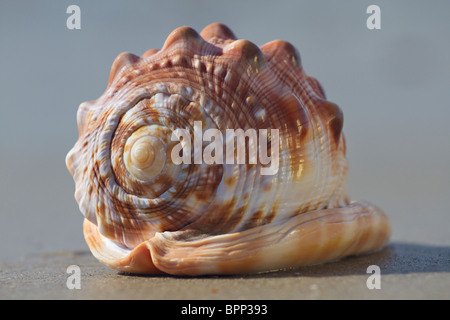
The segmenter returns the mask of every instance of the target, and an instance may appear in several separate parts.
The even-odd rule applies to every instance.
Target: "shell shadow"
[[[159,276],[135,275],[120,272],[119,274],[132,277],[155,277],[194,278],[216,278],[239,279],[246,279],[288,277],[326,277],[356,275],[367,275],[367,268],[371,265],[375,265],[379,266],[382,274],[397,274],[420,273],[445,272],[450,272],[450,246],[439,246],[400,242],[392,242],[380,251],[346,258],[337,261],[314,265],[280,270],[271,272],[245,275],[196,276],[198,277],[171,276],[163,275]]]
[[[345,258],[341,260],[333,262],[278,271],[264,275],[271,277],[285,277],[294,276],[317,277],[343,276],[354,275],[367,275],[367,268],[371,265],[375,265],[379,266],[382,274],[398,274],[421,273],[450,272],[450,246],[425,245],[421,244],[398,242],[393,242],[381,250],[376,252]],[[257,277],[264,276],[263,274],[258,274]]]

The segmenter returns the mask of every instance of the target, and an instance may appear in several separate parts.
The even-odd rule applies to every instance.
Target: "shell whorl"
[[[287,221],[294,216],[312,211],[344,207],[349,204],[345,184],[346,171],[345,142],[342,132],[342,113],[338,106],[326,100],[324,91],[317,80],[305,74],[298,51],[288,42],[277,40],[260,47],[247,40],[237,39],[229,28],[218,23],[207,26],[200,34],[188,27],[178,28],[169,35],[161,50],[151,49],[139,57],[130,53],[121,53],[112,64],[107,90],[98,100],[80,104],[77,116],[79,139],[66,158],[67,166],[74,178],[76,186],[75,197],[86,220],[85,233],[91,248],[101,261],[118,268],[115,254],[141,252],[143,243],[152,251],[150,243],[162,234],[173,235],[177,241],[229,234]],[[267,164],[248,162],[244,164],[199,162],[195,153],[187,154],[173,138],[179,128],[191,134],[181,140],[181,145],[199,146],[204,153],[208,150],[208,141],[196,141],[196,135],[207,137],[210,129],[217,129],[225,135],[226,130],[265,130],[271,128],[279,129],[279,140],[269,133],[266,152],[271,153],[274,139],[279,150],[277,169],[273,175],[260,174]],[[101,249],[92,239],[116,248],[114,252]],[[189,163],[175,163],[171,154],[181,154]],[[252,147],[252,141],[248,136],[244,143],[247,154]],[[104,251],[109,258],[101,257]]]

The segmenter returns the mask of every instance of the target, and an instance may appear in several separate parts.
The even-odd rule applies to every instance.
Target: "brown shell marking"
[[[151,49],[139,57],[130,53],[121,53],[113,63],[106,91],[98,100],[80,104],[77,115],[79,139],[65,160],[76,186],[75,197],[84,216],[84,233],[86,241],[95,257],[104,264],[121,271],[148,274],[164,273],[185,275],[250,273],[324,262],[377,249],[386,244],[390,235],[390,221],[380,209],[366,202],[350,202],[346,190],[347,166],[342,112],[337,105],[326,100],[325,93],[319,82],[304,72],[298,51],[289,42],[276,40],[259,47],[247,40],[238,39],[228,27],[214,22],[199,34],[190,27],[180,27],[169,35],[161,50]],[[274,175],[261,175],[262,164],[175,164],[169,156],[176,145],[170,138],[177,128],[185,129],[193,134],[195,120],[202,124],[202,132],[213,127],[224,133],[228,129],[279,129],[279,167]]]

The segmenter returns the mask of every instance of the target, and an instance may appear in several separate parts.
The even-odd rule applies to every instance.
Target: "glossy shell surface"
[[[215,23],[208,26],[199,34],[190,27],[180,27],[170,34],[161,50],[151,49],[139,57],[129,53],[122,53],[114,60],[106,92],[97,100],[80,104],[77,115],[79,139],[66,158],[66,164],[75,181],[75,197],[84,216],[84,234],[91,251],[99,261],[119,271],[150,274],[163,273],[185,275],[250,273],[324,262],[381,248],[388,241],[390,233],[389,220],[379,208],[367,202],[351,202],[346,191],[347,166],[342,111],[337,105],[326,100],[325,93],[318,81],[304,72],[298,51],[288,42],[277,40],[259,47],[247,40],[237,39],[231,30],[222,24]],[[178,128],[194,134],[204,135],[209,129],[217,129],[225,137],[226,130],[277,129],[278,139],[268,135],[268,153],[277,150],[278,154],[271,164],[247,161],[243,164],[196,162],[192,153],[192,163],[176,163],[171,156],[181,144],[172,138]],[[262,170],[276,163],[276,169],[264,175]],[[248,138],[245,148],[248,155],[252,145]],[[203,151],[209,146],[204,140],[200,146]]]

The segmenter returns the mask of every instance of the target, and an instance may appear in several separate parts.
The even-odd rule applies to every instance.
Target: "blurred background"
[[[127,51],[140,55],[150,48],[161,48],[172,30],[183,25],[191,26],[199,32],[211,22],[221,22],[229,26],[239,38],[249,39],[258,45],[277,39],[287,40],[299,49],[305,71],[319,80],[325,89],[328,99],[338,104],[344,112],[344,130],[347,140],[347,154],[350,165],[348,183],[350,197],[355,200],[366,199],[383,208],[392,220],[393,230],[392,241],[444,246],[450,246],[450,125],[450,1],[429,1],[331,0],[290,1],[284,0],[170,1],[17,1],[1,0],[0,8],[0,260],[9,260],[31,254],[67,250],[88,250],[82,235],[82,216],[74,199],[74,183],[65,166],[65,156],[77,139],[76,112],[81,102],[98,98],[106,88],[111,64],[119,53]],[[74,4],[81,8],[81,30],[70,30],[66,27],[67,7]],[[369,30],[366,25],[368,6],[373,4],[381,7],[381,30]]]

